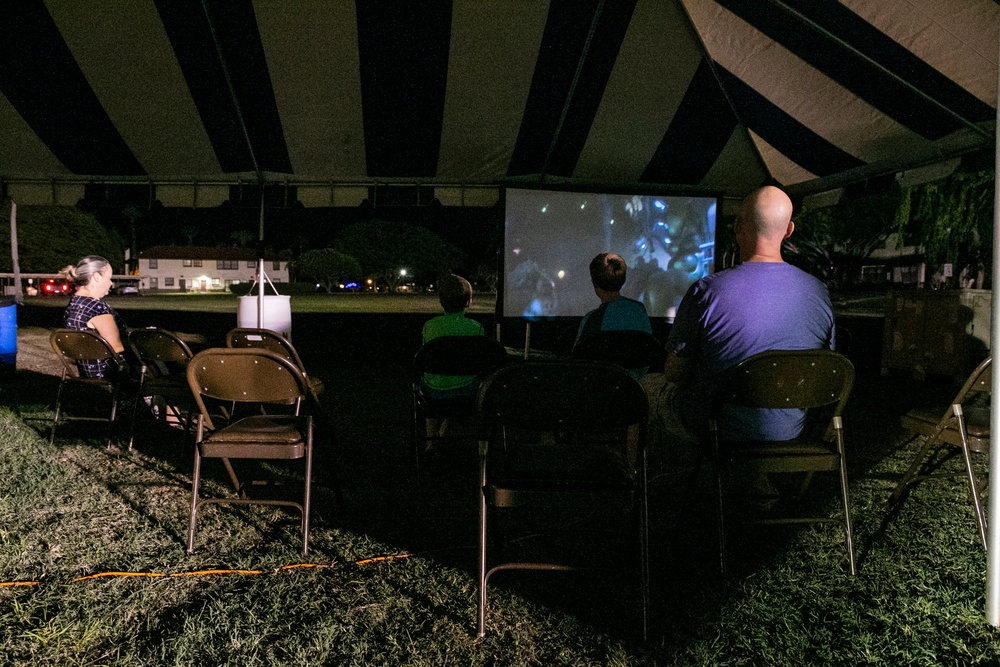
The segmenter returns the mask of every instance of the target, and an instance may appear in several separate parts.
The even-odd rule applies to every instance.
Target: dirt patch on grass
[[[48,339],[52,329],[41,327],[19,327],[17,331],[17,370],[28,371],[57,376],[61,375],[62,366],[52,349]]]

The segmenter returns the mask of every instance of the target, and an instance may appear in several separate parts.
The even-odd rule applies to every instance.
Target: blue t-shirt
[[[703,432],[709,415],[716,378],[726,369],[755,354],[770,350],[833,349],[835,340],[833,311],[827,288],[822,282],[802,270],[782,262],[748,262],[701,279],[691,286],[681,303],[667,342],[667,350],[694,362],[692,383],[681,399],[681,417],[687,427],[697,433]],[[804,412],[800,410],[757,410],[728,406],[720,416],[720,434],[731,439],[787,440],[799,436],[803,426]]]
[[[603,303],[597,308],[587,313],[581,321],[574,344],[574,348],[583,338],[601,331],[635,330],[652,333],[650,322],[645,307],[641,302],[624,297],[620,297],[612,301]]]

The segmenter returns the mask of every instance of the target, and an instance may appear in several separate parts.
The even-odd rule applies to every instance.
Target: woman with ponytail
[[[75,287],[75,291],[64,313],[64,326],[71,329],[95,331],[108,342],[117,353],[124,353],[124,342],[127,338],[127,329],[123,321],[115,310],[103,300],[112,287],[112,267],[106,258],[98,256],[88,256],[83,258],[74,266],[70,265],[64,268],[59,275]],[[110,367],[110,362],[102,359],[79,363],[81,375],[88,377],[104,377]]]

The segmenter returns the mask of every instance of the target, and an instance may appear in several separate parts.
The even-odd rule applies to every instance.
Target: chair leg
[[[312,420],[310,419],[307,424],[306,457],[306,463],[304,498],[302,522],[303,542],[303,556],[308,554],[311,499],[312,462],[313,446],[313,429]]]
[[[970,493],[977,522],[979,533],[984,549],[988,550],[987,531],[986,519],[984,515],[979,493],[979,486],[973,468],[966,432],[963,414],[959,405],[955,413],[962,444],[962,450]]]
[[[480,441],[480,477],[479,500],[479,559],[478,582],[477,631],[477,637],[482,638],[485,634],[485,613],[487,601],[487,593],[486,589],[487,581],[486,553],[487,547],[487,507],[485,494],[486,476],[486,441]]]
[[[187,547],[187,554],[193,553],[194,547],[194,539],[198,506],[198,492],[200,480],[200,471],[201,459],[199,447],[197,443],[195,447],[192,486],[192,500],[189,521]],[[202,427],[199,422],[199,441],[201,436]]]
[[[642,620],[642,641],[646,642],[648,638],[650,607],[650,573],[649,550],[649,517],[647,483],[646,456],[644,449],[639,458],[639,468],[638,472],[640,487],[640,533],[639,537],[640,543],[641,590]]]
[[[938,439],[940,429],[931,436],[928,436],[907,470],[900,479],[890,496],[888,504],[891,506],[895,503],[900,500],[907,488],[913,485],[918,477],[918,473],[929,454],[932,449],[941,445],[941,443]]]
[[[64,371],[62,379],[57,390],[56,402],[55,403],[54,416],[50,436],[50,445],[54,444],[55,433],[61,414],[61,403],[66,372]]]
[[[718,523],[719,557],[720,573],[725,576],[727,569],[727,560],[725,530],[725,512],[723,490],[721,454],[719,450],[719,446],[717,434],[713,434],[712,451],[716,485]]]
[[[843,435],[843,425],[840,417],[835,417],[839,460],[839,475],[844,516],[845,538],[849,564],[849,571],[852,576],[856,575],[856,564],[853,540],[853,532],[848,491],[848,483],[846,471],[846,462]]]

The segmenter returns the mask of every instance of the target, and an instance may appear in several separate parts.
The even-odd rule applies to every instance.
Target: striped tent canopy
[[[86,183],[148,183],[164,205],[217,205],[236,181],[289,183],[304,206],[353,205],[370,195],[372,185],[429,187],[443,204],[490,204],[503,181],[640,186],[698,186],[736,197],[767,181],[806,195],[855,181],[950,160],[994,146],[999,6],[994,0],[456,0],[402,2],[387,0],[21,0],[5,4],[0,52],[0,177],[8,194],[28,203],[76,203]]]

